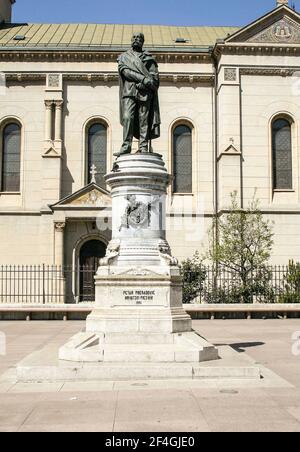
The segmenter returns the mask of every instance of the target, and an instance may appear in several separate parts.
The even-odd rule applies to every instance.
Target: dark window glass
[[[91,182],[92,177],[90,173],[92,165],[95,165],[97,173],[96,177],[96,181],[98,185],[104,188],[107,186],[104,180],[104,176],[107,172],[107,129],[103,124],[98,123],[92,125],[88,130],[88,182]]]
[[[184,125],[180,125],[175,128],[173,134],[173,159],[174,179],[174,183],[173,188],[175,193],[192,193],[192,131],[190,127]]]
[[[273,159],[273,185],[274,189],[293,189],[292,168],[292,150],[291,129],[291,125],[289,121],[285,119],[278,119],[273,122],[272,129],[272,137]]]
[[[2,139],[3,143],[2,156],[2,164],[1,191],[6,192],[16,192],[20,191],[20,180],[21,146],[21,129],[19,125],[14,123],[11,123],[6,126],[3,131],[3,135]]]

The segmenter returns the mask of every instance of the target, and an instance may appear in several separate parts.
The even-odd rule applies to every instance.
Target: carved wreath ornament
[[[151,222],[151,211],[153,204],[157,201],[157,197],[153,200],[151,202],[145,203],[137,200],[135,195],[130,195],[126,198],[128,202],[125,213],[122,217],[121,225],[120,230],[123,228],[130,229],[128,228],[139,229],[149,227]]]

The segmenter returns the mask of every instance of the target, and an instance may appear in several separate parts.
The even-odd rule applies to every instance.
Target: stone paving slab
[[[83,322],[0,322],[0,330],[7,334],[8,356],[0,356],[0,374],[2,374],[0,386],[0,432],[19,431],[29,432],[100,431],[116,432],[135,431],[187,431],[260,431],[264,432],[285,431],[300,432],[300,357],[291,353],[291,337],[294,331],[300,331],[300,320],[234,320],[218,321],[194,321],[194,327],[212,343],[221,343],[239,350],[238,355],[246,362],[252,362],[263,368],[265,379],[257,381],[236,379],[202,380],[147,381],[115,382],[80,382],[46,386],[41,383],[30,384],[16,383],[13,379],[15,365],[29,354],[45,346],[45,340],[58,346],[78,331]]]

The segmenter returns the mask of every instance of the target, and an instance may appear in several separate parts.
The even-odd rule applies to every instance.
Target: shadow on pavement
[[[266,344],[263,342],[245,342],[247,343],[242,343],[230,344],[230,348],[231,346],[233,349],[239,353],[245,353],[248,348],[250,348],[262,346]]]

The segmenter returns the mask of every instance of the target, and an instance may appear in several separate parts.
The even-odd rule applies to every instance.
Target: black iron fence
[[[209,266],[200,266],[196,272],[190,272],[183,274],[184,282],[184,303],[194,302],[199,303],[300,303],[300,263],[291,262],[286,266],[266,266],[254,269],[253,268],[233,269],[222,266],[215,267]]]
[[[183,274],[184,303],[300,303],[300,264],[291,263],[287,266],[268,266],[253,270],[239,271],[223,267],[202,266],[195,272],[188,272]],[[95,288],[94,277],[98,268],[87,266],[76,267],[70,266],[61,267],[55,266],[39,265],[11,266],[0,266],[0,304],[49,304],[95,302]]]
[[[68,303],[91,302],[95,301],[95,290],[94,277],[98,268],[87,266],[76,267],[70,266],[63,267],[44,265],[29,265],[23,266],[11,265],[9,266],[0,266],[0,304],[55,304]]]

